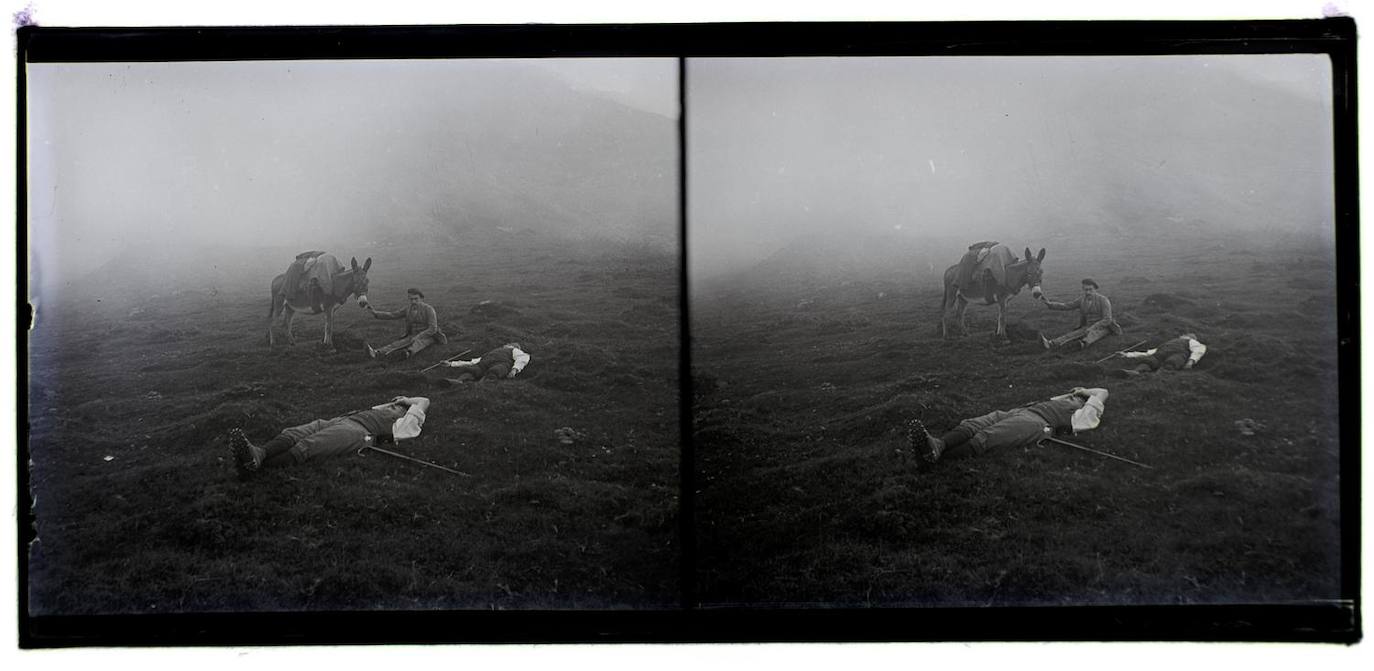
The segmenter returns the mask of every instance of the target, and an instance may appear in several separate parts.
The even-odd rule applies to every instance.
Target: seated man
[[[450,372],[454,377],[444,379],[438,383],[444,387],[462,383],[469,378],[476,380],[496,380],[515,377],[531,361],[531,356],[522,350],[518,343],[509,343],[488,352],[477,358],[465,361],[450,361],[442,363],[457,370]]]
[[[433,307],[423,301],[424,295],[418,288],[411,288],[406,291],[409,304],[405,310],[389,311],[377,311],[369,305],[364,307],[377,319],[406,319],[406,333],[401,338],[379,348],[373,348],[370,344],[364,343],[369,356],[374,359],[379,356],[386,358],[398,351],[404,351],[404,357],[409,358],[434,343],[447,343],[448,339],[438,324],[436,312]]]
[[[1186,333],[1178,337],[1171,339],[1157,347],[1141,352],[1124,352],[1120,356],[1137,361],[1132,367],[1117,371],[1116,375],[1123,377],[1135,376],[1145,372],[1153,372],[1161,369],[1176,370],[1193,368],[1206,352],[1208,348],[1197,339],[1194,333]]]
[[[1081,315],[1076,329],[1052,340],[1041,337],[1043,347],[1047,349],[1064,345],[1070,342],[1078,342],[1079,348],[1083,349],[1110,334],[1120,335],[1122,331],[1121,326],[1113,319],[1111,304],[1108,298],[1098,292],[1099,286],[1090,277],[1081,281],[1083,293],[1081,297],[1070,303],[1050,301],[1042,294],[1039,299],[1051,310],[1078,310]]]
[[[266,467],[272,468],[291,465],[313,459],[351,453],[381,442],[406,440],[420,435],[430,402],[427,398],[397,396],[387,403],[326,420],[322,419],[285,429],[261,447],[251,443],[240,428],[232,428],[229,434],[229,443],[236,468],[241,478],[246,478]]]
[[[962,421],[953,429],[938,438],[928,432],[918,418],[908,422],[908,440],[914,450],[927,463],[934,464],[943,457],[959,457],[982,454],[991,449],[1034,445],[1056,433],[1076,433],[1098,427],[1108,393],[1107,389],[1078,387],[1068,394],[1008,411],[997,411]]]

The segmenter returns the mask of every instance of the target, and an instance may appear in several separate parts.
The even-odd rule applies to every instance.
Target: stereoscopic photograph
[[[1279,604],[1335,602],[1343,597],[1341,455],[1338,393],[1338,359],[1333,74],[1328,54],[688,59],[685,70],[694,467],[697,474],[697,598],[702,606],[790,607]]]
[[[679,65],[675,58],[246,60],[139,62],[28,62],[25,72],[29,294],[34,316],[28,342],[28,431],[27,615],[33,617],[72,615],[541,609],[661,609],[680,605],[679,488],[680,242]]]
[[[400,643],[1163,640],[1359,641],[1357,203],[1354,196],[1353,21],[1271,23],[566,25],[169,30],[19,30],[21,276],[31,315],[22,346],[19,508],[21,647]]]

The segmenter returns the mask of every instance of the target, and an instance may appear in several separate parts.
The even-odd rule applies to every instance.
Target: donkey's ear
[[[1026,247],[1024,251],[1025,259],[1027,261],[1031,261],[1032,257],[1031,251],[1029,247]]]
[[[362,267],[363,272],[367,272],[369,270],[372,263],[372,260],[369,256],[365,261]],[[1042,254],[1043,256],[1043,249]]]
[[[350,267],[354,270],[358,270],[359,268],[358,262],[356,261],[356,257],[352,257],[350,261]]]
[[[1036,258],[1037,263],[1043,261],[1046,255],[1046,248],[1041,248]]]

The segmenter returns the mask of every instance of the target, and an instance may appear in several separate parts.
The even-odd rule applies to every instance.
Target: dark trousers
[[[380,347],[376,350],[379,355],[388,356],[397,351],[404,349],[408,352],[408,356],[412,356],[435,342],[434,336],[429,335],[421,335],[412,337],[407,336]]]
[[[1170,370],[1181,370],[1189,359],[1189,355],[1181,352],[1172,354],[1162,358],[1157,355],[1134,359],[1133,369],[1142,372],[1150,372],[1157,371],[1162,368]]]
[[[941,438],[946,443],[946,453],[957,448],[956,452],[949,455],[958,457],[967,450],[978,456],[991,449],[1034,445],[1048,435],[1046,421],[1039,415],[1027,409],[1023,408],[1009,411],[994,411],[981,416],[964,420]]]
[[[1076,340],[1082,340],[1085,346],[1090,345],[1111,334],[1121,335],[1122,330],[1115,320],[1100,320],[1092,324],[1076,329],[1050,341],[1051,345],[1057,347]]]

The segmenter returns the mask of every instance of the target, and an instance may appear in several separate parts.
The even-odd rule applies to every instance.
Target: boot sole
[[[241,478],[246,478],[258,470],[257,466],[253,463],[253,455],[246,436],[239,430],[230,431],[229,442],[236,470]]]
[[[927,439],[929,432],[919,419],[910,419],[908,423],[908,431],[907,435],[909,444],[913,452],[919,456],[922,462],[932,465],[938,461],[938,457],[930,447]]]

